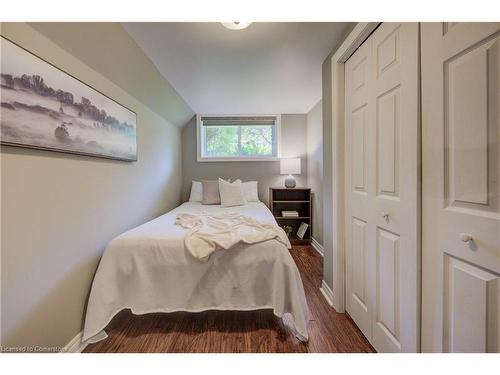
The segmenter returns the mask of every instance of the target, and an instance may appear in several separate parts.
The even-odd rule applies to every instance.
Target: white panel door
[[[419,119],[418,96],[418,23],[383,23],[345,64],[346,114],[346,188],[346,309],[378,352],[414,352],[419,350],[419,298],[419,260],[418,193]]]
[[[445,352],[500,352],[500,338],[500,152],[499,115],[500,101],[500,23],[423,23],[422,28],[422,101],[423,245],[422,272],[422,351]]]
[[[368,300],[373,293],[371,289],[373,253],[369,247],[371,240],[368,232],[369,194],[374,190],[372,176],[368,174],[369,170],[368,165],[371,152],[368,148],[372,144],[368,141],[374,137],[371,121],[373,106],[369,101],[369,96],[371,85],[371,43],[366,41],[345,64],[346,120],[346,157],[345,161],[346,181],[346,208],[349,213],[346,219],[346,245],[349,250],[346,254],[346,309],[366,337],[371,337],[371,326],[372,302]]]

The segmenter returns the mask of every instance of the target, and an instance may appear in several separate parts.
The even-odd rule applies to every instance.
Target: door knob
[[[468,242],[473,240],[473,238],[471,234],[467,233],[461,233],[459,236],[460,240],[464,242]]]
[[[387,224],[389,221],[389,217],[390,217],[389,213],[385,212],[382,212],[382,216]]]

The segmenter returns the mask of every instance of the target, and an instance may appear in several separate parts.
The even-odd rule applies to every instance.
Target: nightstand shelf
[[[293,220],[306,219],[310,219],[310,217],[291,217],[279,216],[275,216],[275,219],[282,219],[291,220],[289,219]]]
[[[299,200],[280,200],[278,201],[273,201],[273,204],[280,203],[307,203],[310,201],[304,200],[305,201]]]
[[[270,188],[269,205],[275,219],[281,227],[286,225],[292,227],[292,232],[290,235],[290,241],[293,245],[306,244],[311,244],[312,222],[312,196],[311,189],[307,188],[293,188],[289,189],[285,188]],[[302,222],[308,224],[308,227],[303,238],[299,238],[296,233]],[[284,217],[281,212],[289,210],[297,211],[300,215],[297,217]]]

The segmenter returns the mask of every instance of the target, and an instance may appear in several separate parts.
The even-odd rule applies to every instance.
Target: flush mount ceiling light
[[[233,30],[239,30],[244,29],[251,25],[252,22],[222,22],[222,25],[227,28]]]

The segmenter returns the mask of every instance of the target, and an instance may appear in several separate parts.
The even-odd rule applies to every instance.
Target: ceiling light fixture
[[[244,29],[251,25],[252,22],[222,22],[222,25],[227,28],[233,30],[239,30]]]

